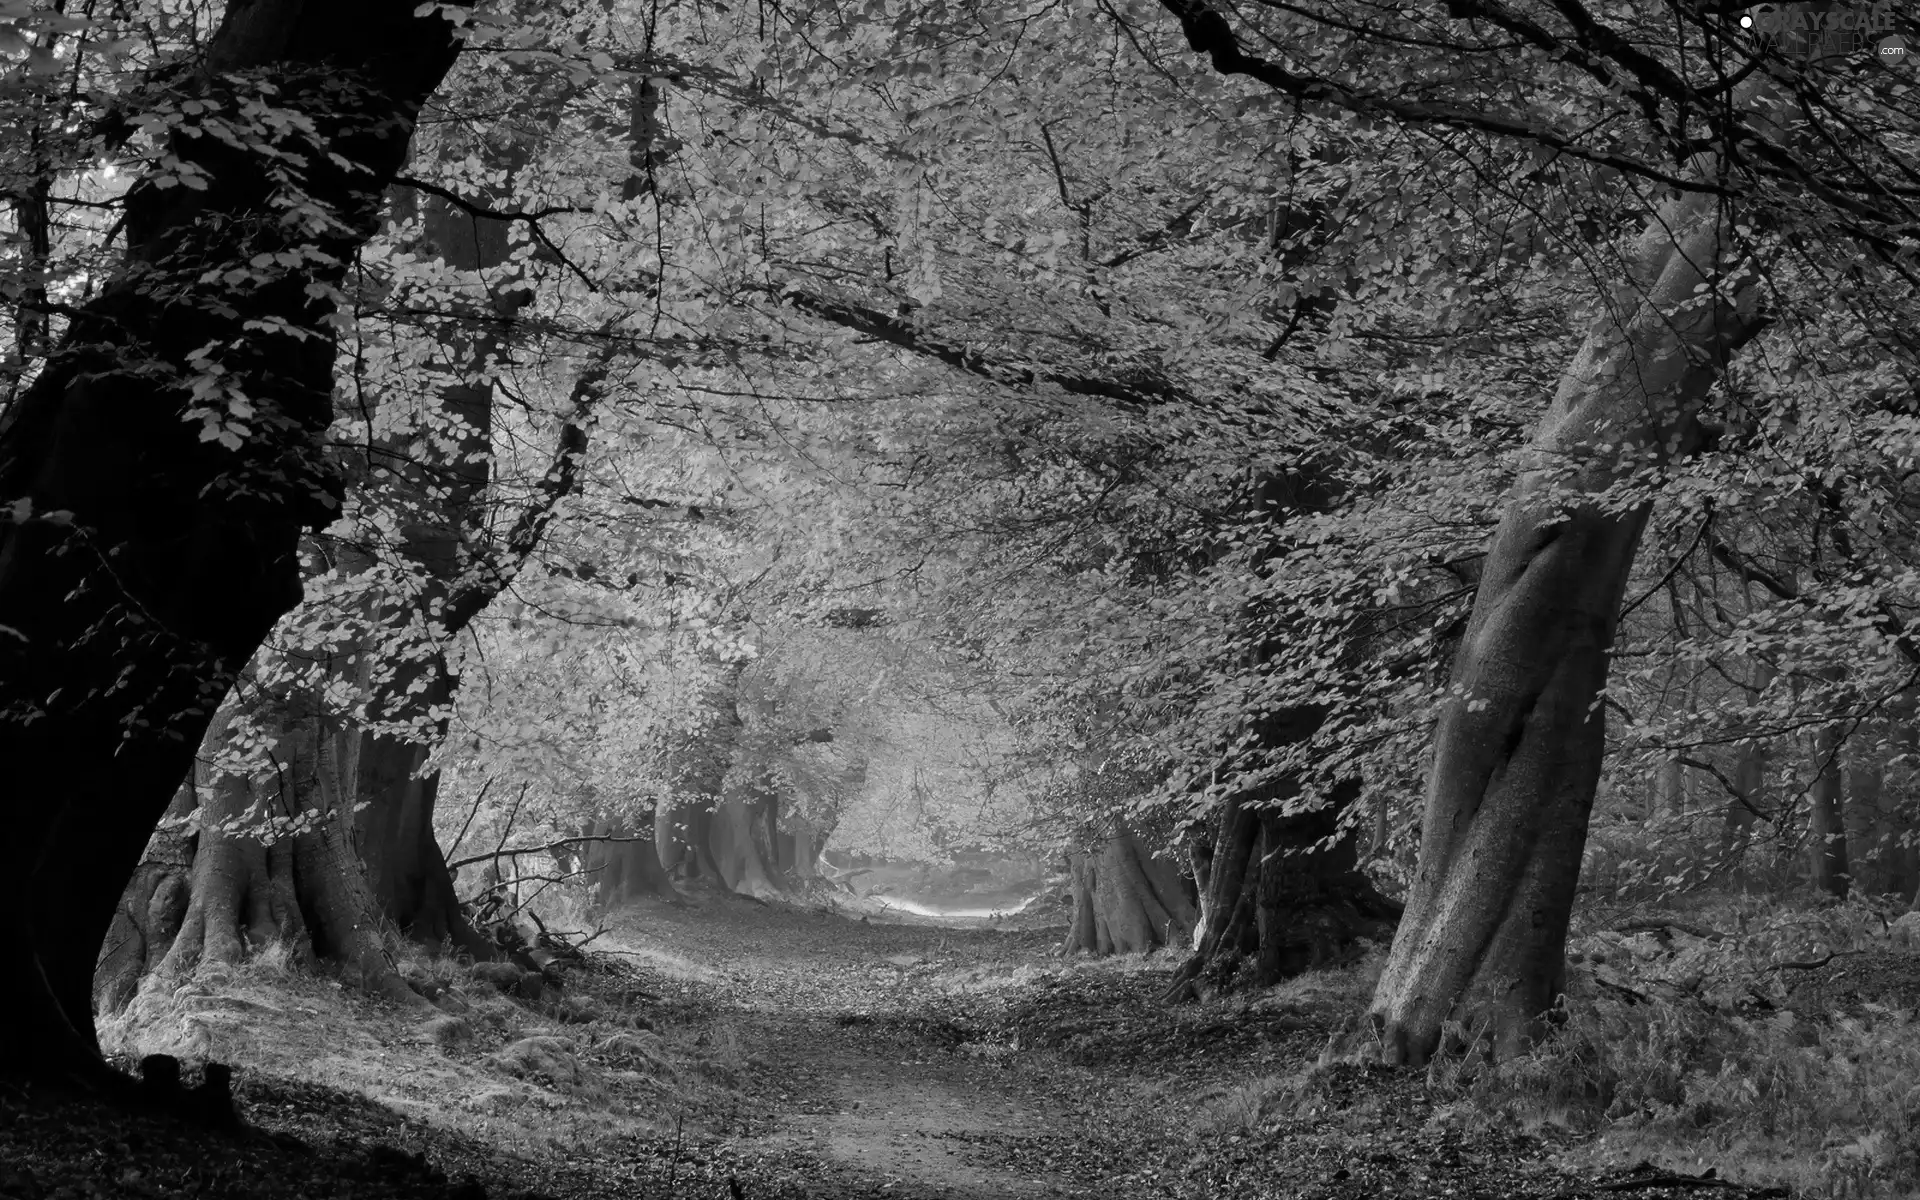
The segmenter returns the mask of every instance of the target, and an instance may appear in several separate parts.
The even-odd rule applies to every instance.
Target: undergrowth
[[[1435,1066],[1431,1083],[1482,1120],[1595,1134],[1587,1153],[1608,1163],[1654,1159],[1675,1166],[1723,1163],[1749,1182],[1780,1184],[1809,1197],[1920,1196],[1920,1030],[1909,985],[1914,958],[1899,936],[1884,914],[1864,904],[1786,913],[1752,900],[1723,900],[1691,909],[1676,925],[1629,914],[1574,940],[1570,959],[1577,960],[1556,1030],[1529,1055],[1484,1071],[1456,1061]]]

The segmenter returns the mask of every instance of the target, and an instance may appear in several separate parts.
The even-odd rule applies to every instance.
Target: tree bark
[[[775,802],[763,779],[730,781],[721,800],[715,805],[708,828],[708,844],[717,873],[728,890],[763,900],[777,897],[781,891],[772,866],[772,808]]]
[[[819,826],[806,818],[789,817],[786,829],[777,831],[775,836],[776,866],[781,876],[798,886],[809,886],[821,878],[818,863],[826,839]]]
[[[171,94],[212,102],[193,121],[226,121],[256,102],[297,116],[256,127],[236,143],[186,127],[170,135],[168,179],[144,178],[126,198],[124,260],[100,294],[75,314],[61,345],[0,428],[0,500],[30,506],[30,517],[0,524],[0,752],[10,775],[0,814],[24,863],[12,950],[0,966],[0,1067],[108,1081],[92,1029],[92,969],[125,886],[229,683],[280,615],[299,600],[299,530],[328,521],[338,500],[319,446],[331,416],[334,292],[375,222],[383,189],[403,161],[417,111],[454,60],[454,27],[407,0],[260,0],[229,6],[198,63],[168,81]]]
[[[1383,940],[1392,932],[1402,907],[1379,892],[1361,869],[1354,831],[1341,831],[1342,816],[1358,798],[1358,784],[1341,785],[1321,807],[1288,814],[1282,809],[1256,807],[1261,802],[1283,804],[1300,796],[1297,784],[1285,785],[1265,797],[1232,800],[1222,811],[1213,849],[1197,945],[1162,995],[1169,1003],[1195,998],[1239,984],[1261,986],[1346,959],[1360,939]]]
[[[472,550],[485,542],[484,494],[489,482],[494,391],[489,374],[500,359],[504,326],[488,319],[472,338],[449,337],[440,369],[452,378],[437,391],[438,408],[457,430],[450,440],[439,429],[393,437],[381,508],[402,514],[398,552],[419,576],[403,602],[389,604],[382,626],[409,629],[413,638],[398,662],[364,648],[358,671],[362,688],[374,692],[368,708],[382,723],[416,726],[411,737],[374,727],[342,731],[357,743],[347,757],[360,804],[356,833],[370,884],[385,916],[416,941],[481,958],[497,957],[499,947],[475,929],[461,908],[433,826],[439,775],[422,772],[433,742],[443,739],[455,685],[442,647],[498,592],[501,574],[476,571]],[[456,307],[494,318],[512,317],[531,297],[521,288],[492,288],[478,277],[510,260],[509,223],[470,216],[442,197],[406,195],[401,208],[421,211],[424,249],[470,279],[474,294],[457,299]],[[502,186],[478,199],[489,206],[509,198],[512,178],[527,162],[529,145],[512,136],[501,146],[483,146],[487,165],[503,173]],[[373,568],[372,555],[350,552],[360,571]]]
[[[1411,899],[1369,1011],[1387,1063],[1419,1065],[1440,1045],[1444,1026],[1504,1057],[1531,1042],[1562,986],[1565,938],[1604,748],[1604,716],[1598,705],[1624,589],[1649,510],[1641,504],[1622,511],[1599,497],[1636,468],[1626,446],[1669,457],[1688,454],[1702,441],[1698,409],[1728,357],[1758,330],[1752,278],[1743,275],[1730,292],[1718,269],[1725,240],[1724,215],[1710,199],[1690,195],[1670,203],[1640,240],[1631,277],[1615,298],[1631,310],[1609,310],[1592,328],[1533,440],[1529,460],[1496,532],[1452,675],[1453,695],[1440,716]]]
[[[123,893],[94,970],[95,1014],[104,1015],[119,1011],[132,999],[143,976],[160,964],[178,936],[191,901],[191,879],[198,842],[197,820],[200,803],[194,780],[182,784],[150,839],[141,861]]]
[[[1729,801],[1723,824],[1723,852],[1733,863],[1731,874],[1734,885],[1744,889],[1750,877],[1750,867],[1747,860],[1752,848],[1752,830],[1759,811],[1764,811],[1768,752],[1764,744],[1755,741],[1740,744],[1732,781],[1740,796]]]
[[[190,897],[179,933],[154,973],[163,978],[186,976],[205,963],[239,963],[277,943],[286,947],[296,962],[318,957],[336,963],[359,987],[406,1002],[418,1001],[397,974],[383,934],[381,912],[354,848],[350,795],[340,785],[339,738],[324,735],[321,721],[301,704],[263,698],[235,722],[274,738],[272,774],[258,779],[202,767],[196,774],[202,800],[188,886]],[[207,759],[220,748],[210,744]]]
[[[1686,787],[1685,768],[1678,758],[1670,758],[1663,762],[1655,780],[1655,793],[1650,809],[1653,824],[1682,817],[1686,812]]]
[[[364,806],[356,816],[357,845],[373,895],[383,916],[418,943],[462,953],[478,960],[499,957],[499,947],[475,928],[459,904],[452,875],[433,828],[439,773],[422,771],[430,746],[363,732],[358,733],[357,792]]]
[[[1846,898],[1850,885],[1850,870],[1842,789],[1841,734],[1837,728],[1827,727],[1820,730],[1813,739],[1813,767],[1815,774],[1809,793],[1809,831],[1808,847],[1811,881],[1816,890],[1838,899]]]
[[[643,840],[588,843],[583,865],[596,907],[609,909],[643,898],[655,898],[677,903],[682,899],[658,856],[653,838]],[[626,822],[602,820],[590,826],[592,836],[608,838],[638,837]],[[638,828],[651,832],[655,824],[649,813]]]
[[[1200,975],[1210,969],[1212,987],[1230,983],[1242,956],[1257,949],[1257,928],[1253,921],[1249,879],[1258,879],[1248,871],[1256,861],[1262,834],[1258,812],[1241,796],[1230,797],[1218,813],[1212,847],[1204,854],[1206,880],[1203,887],[1196,871],[1200,900],[1194,952],[1176,973],[1163,998],[1171,1002],[1196,997],[1201,989]],[[1249,932],[1256,935],[1250,945]]]
[[[663,800],[656,805],[654,820],[654,848],[661,865],[671,879],[720,881],[720,873],[710,850],[710,831],[713,817],[712,800],[702,796]]]
[[[178,935],[153,971],[164,979],[188,975],[202,962],[235,963],[275,942],[284,943],[298,960],[312,956],[312,942],[294,892],[292,840],[284,837],[268,841],[261,826],[295,798],[290,787],[284,796],[277,787],[257,788],[246,777],[203,772],[202,801],[197,818],[201,829],[191,864],[188,888],[190,900]]]
[[[1068,855],[1076,918],[1068,936],[1067,948],[1097,955],[1146,952],[1185,944],[1192,936],[1198,913],[1188,885],[1173,862],[1152,852],[1129,827],[1123,825],[1090,846],[1074,847]]]
[[[1256,900],[1256,919],[1259,935],[1258,965],[1253,983],[1263,985],[1345,960],[1359,939],[1382,941],[1392,934],[1401,914],[1401,905],[1380,894],[1359,867],[1358,847],[1351,832],[1340,829],[1341,817],[1359,795],[1358,783],[1348,783],[1323,807],[1285,816],[1271,810],[1261,813],[1263,857]]]

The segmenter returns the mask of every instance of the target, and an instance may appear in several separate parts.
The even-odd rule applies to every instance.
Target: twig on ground
[[[1622,1192],[1662,1187],[1671,1188],[1709,1188],[1745,1190],[1744,1185],[1708,1176],[1696,1176],[1663,1174],[1627,1180],[1623,1180],[1599,1185],[1599,1190],[1606,1192]]]
[[[1597,985],[1620,993],[1626,997],[1629,1003],[1651,1003],[1651,997],[1646,994],[1624,984],[1610,980],[1595,972],[1593,979]]]
[[[1814,970],[1825,966],[1837,958],[1864,953],[1858,950],[1830,952],[1821,959],[1805,961],[1791,961],[1773,964],[1763,969],[1762,973],[1792,969],[1803,970]]]
[[[1678,921],[1661,919],[1630,921],[1613,927],[1613,932],[1624,934],[1647,932],[1659,933],[1668,930],[1675,930],[1705,940],[1726,940],[1728,935]]]

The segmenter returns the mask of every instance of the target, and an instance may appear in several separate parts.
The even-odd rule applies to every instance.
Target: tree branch
[[[501,560],[492,565],[485,578],[455,591],[448,599],[443,614],[448,638],[465,628],[481,610],[511,584],[539,544],[561,500],[572,493],[578,485],[579,466],[589,443],[587,426],[601,387],[611,370],[604,360],[577,378],[571,398],[573,411],[561,429],[552,461],[535,490],[535,500],[520,514],[507,536]]]
[[[542,845],[516,848],[498,848],[494,851],[467,857],[447,863],[449,870],[477,863],[540,853],[550,853],[555,850],[569,845],[589,843],[616,843],[653,842],[653,835],[637,836],[608,836],[581,836],[559,839]]]
[[[534,211],[501,211],[466,199],[449,189],[413,177],[401,176],[394,180],[395,184],[413,189],[435,197],[476,218],[506,222],[518,221],[532,224],[554,215],[592,213],[592,209],[575,206],[551,206]]]

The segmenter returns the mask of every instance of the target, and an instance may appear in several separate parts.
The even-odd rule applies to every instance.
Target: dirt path
[[[820,1077],[827,1087],[826,1113],[794,1113],[776,1137],[914,1196],[965,1198],[1040,1195],[1068,1191],[1066,1181],[998,1168],[982,1154],[994,1138],[1036,1141],[1051,1128],[1056,1115],[1040,1110],[990,1079],[972,1077],[922,1061],[885,1058],[840,1046],[822,1058]]]
[[[1047,1143],[1071,1137],[1069,1116],[992,1058],[954,1054],[919,1012],[947,973],[984,961],[1027,962],[1046,935],[1007,938],[1000,948],[993,933],[956,933],[909,926],[877,926],[789,911],[719,912],[641,908],[622,918],[612,947],[683,979],[693,999],[713,1004],[715,1022],[743,1043],[755,1064],[754,1089],[775,1103],[770,1122],[734,1139],[731,1151],[744,1155],[794,1155],[797,1176],[824,1168],[824,1177],[802,1184],[802,1195],[841,1196],[870,1190],[887,1195],[944,1200],[1083,1194],[1071,1180],[1044,1169]]]

